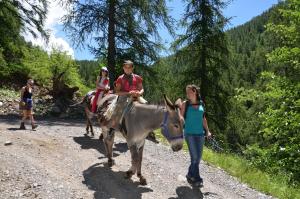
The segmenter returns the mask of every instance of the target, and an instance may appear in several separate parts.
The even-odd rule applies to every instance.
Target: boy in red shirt
[[[111,127],[110,132],[112,132],[118,123],[120,124],[129,107],[133,100],[134,101],[138,101],[141,103],[147,103],[147,101],[140,96],[144,93],[144,91],[142,83],[143,79],[140,76],[133,73],[133,62],[129,60],[128,60],[123,63],[123,66],[124,74],[118,77],[116,81],[115,94],[121,96],[126,96],[131,97],[132,101],[130,99],[129,101],[124,98],[120,101],[119,98],[117,103],[116,101],[116,106],[113,111],[112,118],[114,118],[111,122]]]
[[[133,62],[129,60],[128,60],[124,62],[123,65],[124,74],[118,77],[118,78],[116,81],[116,94],[120,96],[126,95],[130,96],[131,95],[135,101],[139,97],[144,93],[144,91],[142,83],[143,79],[138,75],[134,74],[133,71],[134,67],[133,66]]]

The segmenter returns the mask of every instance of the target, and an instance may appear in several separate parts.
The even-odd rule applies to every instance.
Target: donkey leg
[[[90,128],[89,121],[89,112],[87,108],[85,108],[86,122],[86,135],[90,134],[89,133],[89,126]]]
[[[94,133],[92,123],[90,119],[89,121],[91,133],[91,136],[94,136]]]
[[[115,134],[114,136],[114,130],[112,129],[107,130],[109,131],[105,131],[104,136],[104,141],[105,145],[106,153],[108,160],[108,165],[111,167],[113,165],[113,161],[112,156],[113,151],[112,147],[113,149],[114,138]]]
[[[131,155],[131,167],[126,173],[125,179],[126,178],[130,178],[135,174],[137,169],[138,155],[138,151],[136,146],[134,145],[130,147],[129,147]]]
[[[87,117],[86,126],[86,133],[84,134],[88,135],[89,131],[89,124],[88,119]]]
[[[103,138],[103,134],[102,131],[99,137],[99,140],[103,140],[104,136]]]
[[[142,163],[143,153],[144,145],[139,149],[138,153],[138,157],[137,168],[137,176],[138,176],[140,180],[140,184],[143,185],[147,185],[147,182],[145,177],[143,175],[142,177],[141,171]]]
[[[103,134],[105,134],[103,132],[105,128],[102,126],[106,126],[101,122],[101,119],[97,117],[97,119],[100,129],[100,133],[99,140],[103,140],[104,138]]]

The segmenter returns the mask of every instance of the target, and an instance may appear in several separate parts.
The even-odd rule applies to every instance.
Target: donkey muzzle
[[[182,149],[182,144],[175,144],[177,145],[172,145],[172,147],[171,147],[174,152],[176,152]]]

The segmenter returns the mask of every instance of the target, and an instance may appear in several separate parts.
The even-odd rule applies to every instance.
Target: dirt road
[[[125,199],[164,199],[223,198],[227,199],[250,198],[272,198],[249,188],[221,170],[201,162],[201,172],[204,179],[204,188],[194,189],[185,181],[185,176],[189,161],[189,155],[182,151],[175,153],[167,146],[147,141],[145,147],[142,171],[148,182],[147,186],[140,186],[136,175],[130,180],[124,178],[125,172],[130,167],[130,154],[124,139],[117,136],[114,148],[115,165],[109,169],[106,163],[105,152],[103,142],[98,139],[97,133],[95,138],[84,136],[85,130],[83,121],[69,120],[55,120],[39,121],[40,126],[37,131],[25,130],[17,130],[19,123],[18,118],[1,116],[0,121],[0,198],[70,198],[95,198],[104,199],[108,198]],[[4,145],[9,140],[12,144]],[[99,132],[99,128],[95,129]]]

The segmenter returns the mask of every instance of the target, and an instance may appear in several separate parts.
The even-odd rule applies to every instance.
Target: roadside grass
[[[227,153],[217,153],[206,147],[204,147],[203,160],[209,164],[222,169],[231,175],[237,178],[240,182],[245,183],[249,186],[257,190],[281,199],[300,199],[300,186],[293,186],[289,184],[287,178],[284,174],[280,175],[272,175],[262,171],[255,167],[251,165],[249,161],[239,156],[233,154]],[[168,144],[167,140],[163,136],[160,132],[160,130],[156,130],[155,133],[157,139],[164,144]],[[183,150],[188,151],[186,142],[184,142]]]

